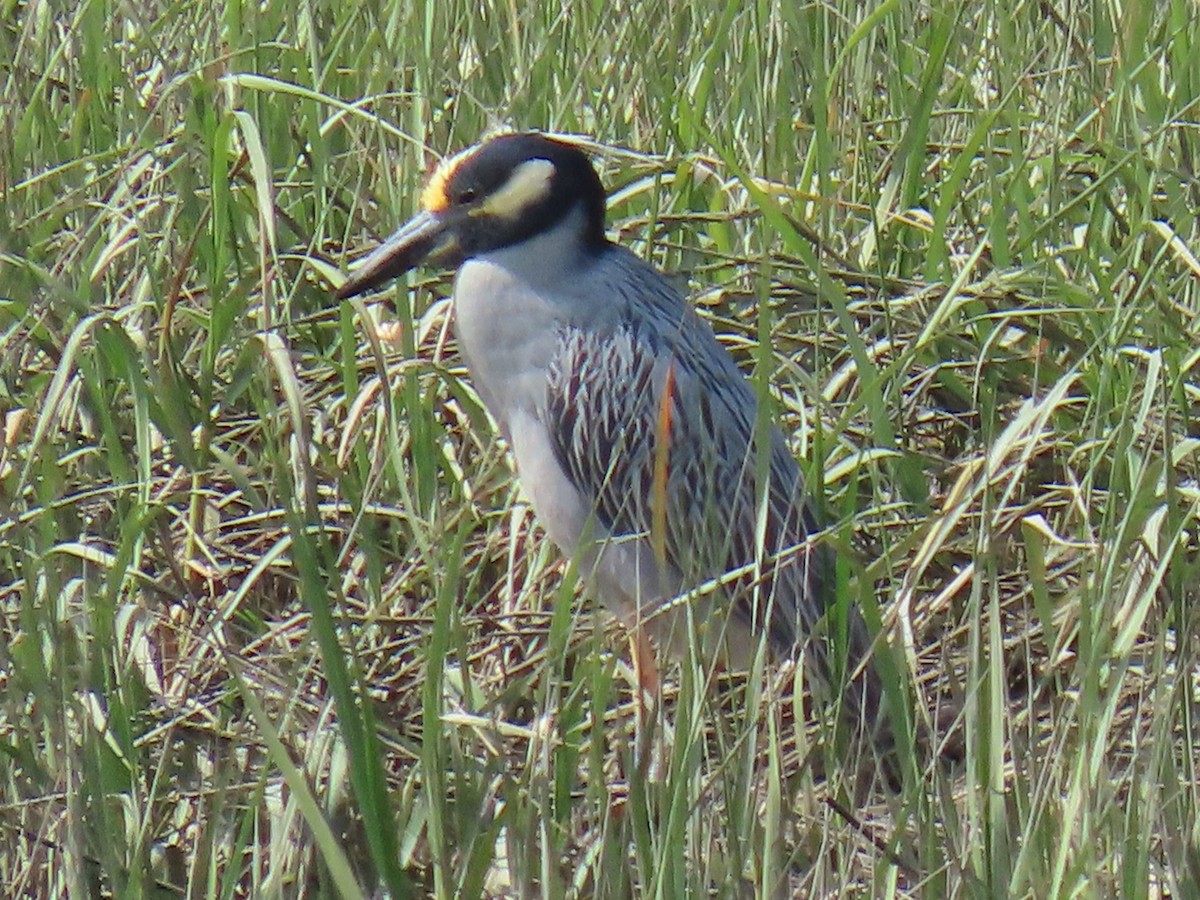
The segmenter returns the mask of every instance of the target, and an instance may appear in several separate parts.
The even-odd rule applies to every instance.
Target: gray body
[[[718,637],[728,662],[740,666],[749,661],[765,634],[769,653],[787,656],[801,639],[813,633],[823,615],[829,553],[808,540],[815,529],[798,467],[778,429],[768,427],[764,452],[756,448],[757,400],[753,389],[706,324],[661,273],[624,248],[610,243],[600,254],[581,246],[578,210],[551,229],[520,244],[468,259],[459,270],[454,289],[456,332],[474,385],[511,447],[523,491],[548,535],[565,553],[578,557],[583,575],[594,578],[598,594],[625,623],[645,626],[677,654],[689,632]],[[732,570],[742,573],[717,589],[707,582]]]

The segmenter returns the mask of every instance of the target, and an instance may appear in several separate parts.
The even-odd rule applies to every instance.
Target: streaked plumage
[[[444,164],[423,194],[424,212],[381,246],[348,279],[338,295],[356,294],[425,261],[458,267],[454,295],[456,333],[474,385],[513,451],[518,476],[540,522],[561,550],[578,558],[607,606],[632,627],[645,626],[676,654],[685,649],[690,624],[699,624],[708,648],[736,666],[749,661],[763,633],[770,654],[786,657],[806,640],[813,677],[829,680],[822,623],[831,593],[831,551],[810,536],[819,531],[798,467],[776,427],[757,440],[758,407],[756,393],[706,323],[657,269],[604,237],[604,191],[586,155],[567,144],[534,134],[498,136]],[[882,690],[870,665],[849,698],[850,713],[875,723]],[[852,614],[849,656],[853,666],[869,652],[865,626]],[[675,598],[732,572],[727,584],[678,603]]]

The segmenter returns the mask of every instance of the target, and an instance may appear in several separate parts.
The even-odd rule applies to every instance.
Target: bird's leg
[[[635,755],[637,772],[644,778],[655,778],[657,768],[654,752],[657,720],[661,693],[661,684],[653,647],[641,625],[635,624],[630,635],[630,650],[634,668],[635,680],[637,720],[635,724]]]
[[[630,636],[630,646],[639,693],[639,704],[644,695],[649,695],[653,701],[657,699],[661,686],[653,648],[643,627],[636,624]]]

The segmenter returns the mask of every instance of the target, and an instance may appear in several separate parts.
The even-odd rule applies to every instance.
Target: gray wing
[[[576,488],[593,503],[598,520],[612,536],[646,535],[672,569],[671,581],[689,587],[732,571],[746,570],[731,583],[731,611],[759,634],[765,626],[774,653],[790,654],[797,641],[812,633],[824,613],[829,552],[807,538],[818,529],[796,464],[776,428],[767,434],[765,503],[755,429],[758,405],[753,391],[706,324],[662,283],[659,293],[632,299],[631,313],[605,328],[563,327],[548,372],[545,418],[556,458]]]

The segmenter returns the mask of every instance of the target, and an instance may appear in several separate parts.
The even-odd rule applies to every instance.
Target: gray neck
[[[518,278],[536,287],[551,281],[561,281],[567,273],[584,271],[596,251],[585,245],[583,239],[585,231],[584,210],[582,204],[577,204],[566,216],[550,229],[518,244],[479,255],[476,259],[505,269]]]

